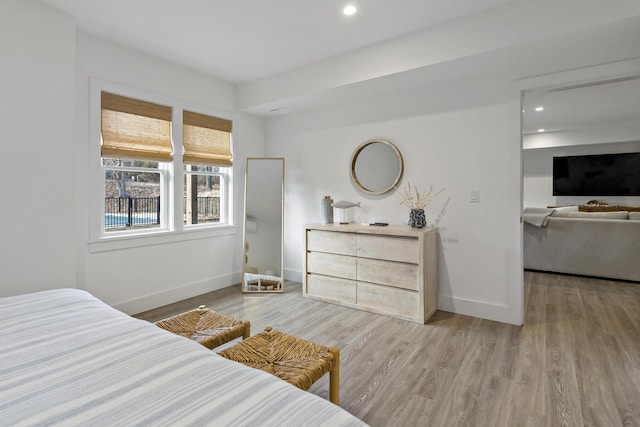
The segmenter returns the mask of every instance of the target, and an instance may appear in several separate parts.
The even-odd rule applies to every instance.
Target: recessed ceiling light
[[[544,107],[540,106],[538,107],[537,108],[536,106],[535,111],[543,111],[544,109]]]
[[[343,10],[343,14],[349,16],[353,15],[357,12],[357,8],[355,6],[351,5],[347,5]]]
[[[540,128],[539,130],[538,128],[538,132],[543,132],[546,130],[544,128]]]

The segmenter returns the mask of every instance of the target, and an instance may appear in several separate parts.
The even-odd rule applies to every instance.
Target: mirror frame
[[[398,148],[390,142],[384,139],[375,138],[366,141],[359,145],[354,152],[351,158],[350,165],[350,176],[353,183],[358,189],[368,194],[377,195],[383,194],[388,192],[395,188],[402,176],[404,167],[403,158]],[[386,145],[391,148],[396,155],[398,164],[398,173],[391,183],[385,188],[381,190],[373,190],[366,187],[358,178],[356,174],[356,165],[358,157],[363,150],[369,146],[376,143],[381,143]]]
[[[242,259],[242,268],[241,289],[242,293],[284,293],[284,217],[285,177],[285,159],[282,157],[247,157],[245,164],[245,182],[244,205],[243,234]],[[281,224],[280,247],[280,286],[266,285],[263,290],[259,282],[256,290],[248,290],[246,280],[247,257],[246,253],[247,243],[247,202],[249,175],[249,162],[253,160],[280,160],[282,165],[281,198]]]

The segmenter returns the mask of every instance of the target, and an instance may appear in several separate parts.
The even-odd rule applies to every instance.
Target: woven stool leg
[[[243,336],[243,340],[249,338],[250,336],[250,321],[244,321],[244,327]]]
[[[330,372],[329,398],[330,401],[336,405],[339,405],[339,392],[340,360],[340,350],[337,348],[331,348],[330,350],[333,355],[335,359],[335,365]]]

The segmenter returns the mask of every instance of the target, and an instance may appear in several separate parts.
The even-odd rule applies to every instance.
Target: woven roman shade
[[[183,113],[183,138],[184,152],[183,163],[188,164],[209,165],[223,167],[232,166],[231,138],[232,122],[228,120],[192,112],[184,110]]]
[[[172,113],[171,107],[165,106],[104,92],[101,93],[102,112],[101,119],[102,141],[102,157],[139,159],[164,162],[172,161],[171,125]]]

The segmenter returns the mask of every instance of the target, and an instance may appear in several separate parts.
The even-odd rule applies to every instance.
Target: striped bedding
[[[350,426],[364,425],[345,411],[318,396],[302,391],[271,375],[222,358],[196,343],[174,335],[144,321],[132,318],[112,308],[86,292],[74,289],[59,289],[18,296],[0,298],[0,425],[15,426],[77,425],[82,426],[162,426],[166,425],[267,426],[305,425]]]

